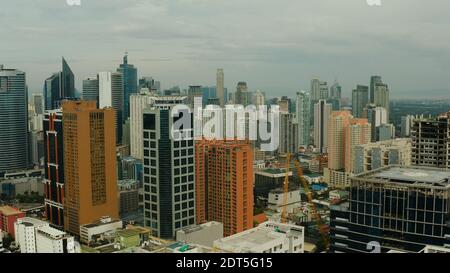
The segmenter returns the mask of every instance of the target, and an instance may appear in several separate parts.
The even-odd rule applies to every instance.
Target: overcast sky
[[[102,71],[115,70],[125,51],[129,51],[129,61],[137,66],[139,75],[152,76],[162,82],[163,89],[177,84],[183,88],[191,84],[214,85],[216,68],[224,67],[226,86],[234,91],[237,81],[247,81],[251,90],[261,89],[272,95],[294,95],[299,89],[309,89],[311,78],[318,77],[331,83],[337,78],[347,94],[358,84],[368,84],[370,75],[380,74],[389,85],[393,98],[426,97],[450,98],[450,0],[382,0],[381,7],[371,7],[363,0],[82,0],[79,7],[66,5],[66,0],[0,0],[0,62],[10,68],[17,68],[26,72],[29,86],[32,92],[41,92],[44,79],[61,68],[60,59],[64,55],[76,76],[76,85],[80,89],[82,79]]]

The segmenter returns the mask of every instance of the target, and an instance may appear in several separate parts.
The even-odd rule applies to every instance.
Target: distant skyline
[[[129,52],[129,62],[137,67],[139,76],[151,76],[160,81],[163,89],[177,85],[184,89],[189,85],[215,86],[216,68],[224,68],[225,84],[229,91],[234,91],[238,81],[246,81],[251,91],[259,89],[271,96],[287,95],[293,98],[298,90],[309,90],[311,78],[317,77],[332,84],[337,78],[343,88],[343,97],[349,97],[357,84],[369,85],[370,75],[381,75],[391,90],[391,98],[450,98],[450,38],[447,34],[450,24],[447,14],[450,9],[450,2],[443,0],[412,0],[382,1],[381,7],[371,7],[363,0],[336,1],[332,0],[225,0],[81,0],[81,6],[68,6],[65,0],[16,1],[2,1],[0,12],[0,36],[5,37],[0,44],[0,64],[26,72],[30,93],[42,92],[44,80],[61,69],[59,60],[64,56],[75,74],[77,89],[81,91],[82,80],[101,71],[115,71],[121,62],[125,51]]]

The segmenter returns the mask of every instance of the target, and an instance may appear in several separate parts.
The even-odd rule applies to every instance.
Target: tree
[[[8,233],[3,239],[3,244],[4,248],[9,248],[11,244],[14,240],[11,234]]]

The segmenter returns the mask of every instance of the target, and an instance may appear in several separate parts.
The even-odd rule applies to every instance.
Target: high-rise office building
[[[387,124],[388,120],[387,119],[387,112],[385,108],[377,106],[373,104],[369,104],[364,110],[363,117],[368,119],[368,121],[371,125],[371,141],[373,142],[377,141],[377,127],[378,127],[384,124]]]
[[[75,82],[74,75],[70,67],[64,58],[62,58],[62,71],[53,74],[52,76],[45,80],[44,85],[45,110],[51,110],[60,108],[63,99],[72,98],[76,98],[75,89]]]
[[[251,103],[252,102],[248,100],[249,96],[249,94],[247,84],[246,82],[239,82],[237,86],[236,92],[234,98],[234,104],[236,104],[243,105],[244,107]]]
[[[375,103],[375,88],[377,84],[382,84],[382,80],[381,76],[372,76],[370,82],[370,103]]]
[[[228,236],[253,228],[253,153],[249,144],[244,141],[207,141],[205,140],[196,142],[196,162],[195,166],[196,174],[196,198],[197,223],[201,223],[209,221],[217,221],[223,223],[224,232],[224,236]]]
[[[303,91],[297,92],[296,105],[296,117],[298,125],[298,144],[301,146],[307,146],[311,143],[310,139],[311,131],[310,125],[311,105],[311,97],[310,93]]]
[[[139,84],[138,91],[144,88],[148,89],[151,92],[158,93],[156,94],[161,94],[161,85],[160,81],[157,81],[151,77],[141,77],[139,80]]]
[[[412,146],[412,164],[416,165],[443,168],[450,168],[450,113],[446,113],[434,118],[419,118],[414,120],[411,130]]]
[[[145,110],[143,114],[143,131],[144,203],[144,225],[152,229],[152,235],[163,238],[175,238],[176,231],[195,224],[195,182],[194,159],[194,139],[182,140],[174,137],[175,132],[171,130],[176,120],[173,116],[173,106],[177,105],[169,97],[161,100],[166,100],[165,104],[161,101],[156,105]],[[179,131],[193,137],[193,127],[185,126]],[[190,115],[184,111],[183,114]]]
[[[224,70],[222,69],[217,69],[216,78],[216,95],[219,99],[220,105],[223,108],[227,101],[225,92],[224,87]]]
[[[381,107],[385,108],[387,112],[387,119],[389,123],[390,117],[390,103],[389,105],[390,92],[387,84],[383,84],[382,83],[378,84],[375,84],[374,95],[374,104]]]
[[[340,100],[342,97],[342,88],[336,80],[333,85],[330,88],[330,97],[331,99],[335,99]]]
[[[381,253],[391,250],[398,250],[406,252],[417,252],[423,249],[426,245],[447,246],[449,241],[450,228],[448,222],[450,215],[448,208],[450,200],[450,189],[448,181],[450,180],[450,171],[441,169],[422,167],[391,166],[350,177],[350,189],[349,202],[331,206],[330,237],[330,251],[335,253],[340,252],[373,252],[373,246],[379,245]]]
[[[317,149],[321,152],[326,152],[328,145],[328,119],[332,111],[332,106],[325,101],[327,100],[319,100],[314,106],[314,144]]]
[[[127,52],[123,58],[123,62],[116,71],[122,74],[123,90],[123,120],[127,120],[130,114],[129,99],[131,94],[138,92],[138,85],[137,87],[138,82],[137,69],[134,65],[128,63],[128,56]]]
[[[391,165],[411,166],[411,155],[412,147],[410,139],[404,138],[406,139],[398,139],[358,145],[354,147],[355,153],[353,160],[353,174],[359,174]]]
[[[98,77],[90,77],[84,80],[83,79],[82,88],[82,96],[83,100],[96,101],[98,106],[99,100],[99,84]]]
[[[9,171],[25,169],[29,168],[29,154],[28,145],[29,141],[28,137],[28,98],[25,73],[15,69],[7,69],[0,65],[0,155],[0,174]]]
[[[33,94],[32,96],[32,100],[34,111],[34,112],[36,115],[40,115],[44,114],[44,111],[43,98],[42,94]]]
[[[298,124],[295,118],[295,115],[287,112],[280,112],[280,129],[279,142],[280,140],[278,151],[279,154],[296,153],[298,152]]]
[[[44,180],[45,206],[46,219],[55,226],[62,228],[64,227],[64,215],[63,211],[64,205],[65,184],[64,173],[63,126],[63,115],[61,110],[49,110],[45,112],[44,123],[44,143],[45,147],[44,160],[44,166],[45,176]]]
[[[169,106],[173,104],[187,104],[187,97],[183,96],[155,96],[149,92],[141,92],[137,94],[132,94],[130,97],[130,153],[132,157],[142,160],[144,159],[143,152],[143,133],[142,135],[143,127],[143,114],[145,109],[152,106],[156,106],[160,107]]]
[[[199,98],[200,96],[203,100],[203,94],[202,87],[200,86],[189,86],[187,96],[188,94],[188,102],[193,109],[194,103],[195,98]],[[205,103],[204,101],[203,103]]]
[[[313,102],[323,99],[325,100],[329,98],[329,90],[327,82],[323,81],[321,81],[318,79],[313,79],[311,82],[311,97]]]
[[[68,101],[63,103],[63,124],[64,176],[64,229],[70,233],[80,235],[80,225],[89,224],[105,216],[117,219],[119,215],[118,210],[117,188],[115,128],[115,117],[114,110],[110,108],[104,109],[98,109],[94,101]]]
[[[363,117],[364,107],[365,109],[369,102],[369,88],[366,86],[361,85],[357,85],[357,88],[353,90],[352,95],[352,115],[357,118],[361,118]]]
[[[101,72],[98,74],[99,94],[99,100],[98,104],[100,109],[105,108],[112,107],[114,110],[116,122],[115,121],[116,135],[116,143],[120,143],[122,138],[122,130],[124,106],[123,77],[121,73]]]

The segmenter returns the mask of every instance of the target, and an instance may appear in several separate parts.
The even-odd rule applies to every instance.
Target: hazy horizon
[[[250,90],[263,90],[270,96],[287,95],[293,97],[296,91],[309,89],[311,79],[317,77],[332,84],[335,78],[342,84],[344,96],[348,97],[357,84],[369,85],[370,75],[381,75],[390,88],[392,99],[426,98],[443,99],[450,96],[450,38],[447,34],[450,20],[446,14],[450,8],[450,2],[441,0],[426,1],[412,0],[382,1],[381,7],[371,7],[363,0],[335,1],[331,0],[275,1],[266,0],[230,1],[208,0],[81,0],[81,6],[68,6],[65,0],[42,0],[38,1],[16,0],[1,2],[0,21],[4,27],[0,29],[0,35],[4,38],[0,44],[0,64],[26,72],[30,93],[42,92],[43,81],[61,68],[61,56],[65,57],[76,76],[76,88],[81,91],[81,80],[102,71],[114,71],[121,62],[124,52],[129,52],[129,62],[137,67],[140,76],[151,76],[160,81],[164,89],[177,85],[183,89],[190,85],[215,85],[215,74],[218,67],[225,69],[225,86],[233,92],[238,81],[247,81]]]

